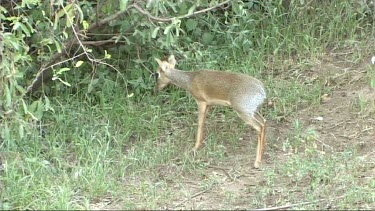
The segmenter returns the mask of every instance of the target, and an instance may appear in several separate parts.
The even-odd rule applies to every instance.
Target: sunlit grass
[[[103,86],[92,92],[83,89],[72,95],[66,92],[58,93],[58,97],[50,97],[50,104],[53,108],[45,112],[42,120],[32,130],[24,131],[24,140],[13,138],[3,129],[1,133],[0,208],[5,209],[92,209],[100,206],[108,200],[120,209],[158,209],[193,196],[196,192],[221,188],[223,181],[218,177],[206,173],[208,166],[230,159],[227,152],[240,149],[240,139],[250,139],[246,148],[249,166],[255,156],[256,132],[250,132],[251,136],[244,135],[251,130],[230,108],[218,107],[212,109],[205,126],[206,144],[195,157],[191,151],[194,145],[197,127],[198,107],[192,96],[181,89],[171,87],[154,96],[147,90],[126,90],[134,95],[128,95],[121,83],[107,78]],[[356,49],[344,57],[357,65],[366,53],[365,35],[371,32],[362,24],[363,18],[345,1],[334,1],[319,8],[301,9],[304,5],[298,5],[287,15],[279,5],[269,14],[257,13],[251,14],[255,21],[239,26],[238,30],[251,29],[245,37],[252,45],[219,45],[199,48],[200,57],[182,59],[178,65],[178,69],[193,70],[204,68],[246,73],[263,81],[267,90],[267,99],[261,110],[269,122],[283,122],[304,108],[320,105],[322,95],[330,91],[325,85],[324,76],[315,81],[307,81],[299,77],[325,55],[326,51],[335,48]],[[265,182],[246,202],[249,209],[267,206],[266,197],[274,197],[278,205],[301,202],[301,192],[305,192],[303,201],[313,201],[324,198],[338,209],[372,208],[366,204],[374,204],[374,181],[359,185],[359,170],[374,167],[359,158],[354,152],[348,149],[344,153],[324,154],[313,146],[319,134],[315,129],[301,123],[297,118],[293,120],[287,140],[280,140],[276,137],[269,137],[270,145],[267,152],[271,156],[272,167],[264,168]],[[374,104],[360,96],[352,109],[359,113],[369,115],[374,111]],[[229,191],[223,191],[226,199],[223,203],[229,208],[236,201],[242,198]],[[272,147],[279,140],[278,146],[285,146],[285,164],[276,157],[277,149]],[[367,82],[373,89],[375,82],[374,71],[369,66]],[[243,39],[239,33],[237,37],[224,30],[220,36],[235,37],[233,43]],[[317,209],[312,205],[294,207],[300,209]],[[9,124],[10,131],[22,130]],[[308,186],[299,186],[302,182]],[[195,188],[191,189],[190,182]],[[288,149],[294,153],[290,155]]]

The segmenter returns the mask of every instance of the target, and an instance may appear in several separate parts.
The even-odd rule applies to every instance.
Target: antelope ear
[[[172,66],[174,68],[176,64],[175,56],[174,55],[170,55],[168,59],[168,64],[169,62]]]
[[[158,72],[164,72],[167,68],[166,64],[160,60],[156,58],[155,59],[157,62],[159,66],[158,68]]]

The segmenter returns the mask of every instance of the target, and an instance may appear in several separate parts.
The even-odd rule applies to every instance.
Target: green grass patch
[[[362,175],[374,168],[373,163],[367,161],[348,146],[343,152],[325,153],[315,147],[317,132],[293,117],[303,108],[320,106],[322,95],[331,91],[325,84],[325,75],[317,80],[307,80],[306,73],[329,49],[355,49],[346,59],[358,65],[370,50],[366,49],[365,40],[373,34],[373,24],[353,1],[328,1],[313,3],[296,3],[288,12],[282,0],[277,2],[265,1],[263,10],[246,12],[246,20],[235,16],[225,31],[213,27],[219,38],[216,46],[194,45],[197,56],[182,60],[177,67],[184,70],[215,69],[246,73],[262,80],[267,90],[267,100],[261,110],[268,120],[290,132],[286,139],[280,140],[277,134],[270,137],[268,152],[273,165],[261,169],[262,174],[250,173],[265,179],[254,188],[239,184],[245,191],[245,195],[234,195],[232,191],[222,190],[227,183],[234,184],[238,178],[251,177],[249,171],[235,172],[233,166],[224,166],[233,171],[223,173],[216,169],[214,174],[208,171],[210,166],[229,160],[227,152],[232,152],[240,149],[240,140],[248,137],[244,134],[250,130],[232,109],[221,107],[213,108],[205,125],[206,143],[196,156],[190,152],[194,145],[198,121],[198,108],[192,96],[173,86],[154,96],[150,94],[151,80],[133,80],[128,89],[121,83],[103,76],[98,83],[80,90],[64,90],[49,98],[49,108],[45,97],[41,107],[34,106],[45,110],[40,121],[34,121],[30,114],[17,116],[13,121],[7,119],[1,109],[0,154],[0,209],[88,209],[99,208],[109,200],[113,209],[160,209],[177,204],[186,199],[193,200],[196,192],[213,191],[225,196],[225,201],[212,201],[213,207],[233,208],[234,203],[240,203],[239,207],[253,208],[297,203],[294,209],[370,209],[375,203],[373,175]],[[368,116],[373,115],[374,102],[360,96],[352,109]],[[249,144],[246,156],[246,163],[234,163],[241,167],[251,169],[256,144]],[[374,89],[375,79],[373,68],[368,66],[367,83]],[[290,129],[279,123],[287,119],[293,119]],[[138,77],[142,70],[129,68]],[[310,204],[298,205],[301,201],[314,202]],[[200,208],[198,204],[191,203],[191,208]],[[285,149],[276,149],[278,144]],[[367,176],[368,180],[360,179]]]

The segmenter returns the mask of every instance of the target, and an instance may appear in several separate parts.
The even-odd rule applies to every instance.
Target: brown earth
[[[293,209],[296,202],[293,199],[289,200],[282,196],[281,192],[290,187],[290,191],[296,191],[293,196],[301,196],[300,200],[297,204],[301,205],[308,200],[306,194],[302,192],[305,187],[310,187],[311,179],[301,179],[297,185],[283,180],[286,175],[277,175],[275,181],[280,183],[273,185],[271,189],[264,190],[264,187],[270,187],[266,179],[271,175],[266,175],[264,169],[276,169],[296,152],[283,148],[283,144],[293,133],[295,120],[298,119],[302,124],[304,129],[313,128],[319,136],[314,136],[317,149],[324,153],[336,153],[343,152],[348,149],[355,149],[357,155],[362,157],[369,165],[359,175],[359,183],[366,184],[375,176],[375,137],[374,133],[375,121],[375,90],[370,85],[366,76],[369,70],[375,67],[369,64],[370,58],[365,58],[363,64],[354,64],[346,61],[336,54],[332,54],[313,67],[300,73],[299,77],[304,81],[324,80],[326,85],[333,90],[328,94],[323,95],[319,106],[306,106],[292,116],[288,116],[280,122],[268,121],[268,149],[265,153],[262,169],[259,170],[253,168],[253,162],[255,158],[256,138],[255,130],[247,129],[247,134],[240,141],[239,146],[235,148],[227,147],[226,158],[221,162],[217,162],[213,165],[209,164],[204,172],[197,173],[182,171],[178,164],[161,166],[156,169],[159,178],[168,182],[168,187],[175,192],[174,200],[160,204],[160,209],[250,209],[252,201],[259,199],[265,201],[262,207],[278,208]],[[323,199],[314,202],[315,208],[334,209],[334,202]],[[121,206],[117,206],[113,203],[101,206],[99,204],[93,205],[93,209],[97,207],[103,209],[121,209]],[[202,188],[202,184],[206,184],[209,180],[215,184],[207,184],[207,188]],[[258,198],[263,195],[259,191],[272,192],[272,194],[263,193],[265,198]],[[183,179],[178,182],[174,181],[176,175]],[[343,199],[339,195],[336,200]],[[361,103],[365,105],[361,110]],[[248,140],[252,140],[250,146]],[[371,206],[375,207],[374,202]]]
[[[299,119],[305,127],[314,128],[319,135],[317,142],[319,148],[326,153],[334,153],[343,151],[349,148],[356,148],[358,155],[364,156],[373,166],[366,172],[362,172],[364,180],[375,177],[375,137],[374,133],[375,121],[374,111],[375,101],[375,91],[365,79],[369,64],[356,65],[333,58],[329,61],[325,61],[303,73],[305,80],[326,79],[325,85],[330,87],[334,90],[328,95],[323,95],[321,105],[316,107],[307,107],[299,111],[293,116],[287,117],[283,122],[276,122],[268,121],[268,139],[272,141],[268,144],[277,158],[279,164],[291,154],[282,150],[282,141],[288,138],[295,119]],[[248,130],[249,132],[242,140],[239,147],[234,151],[228,151],[224,162],[218,163],[214,166],[209,166],[206,173],[207,177],[217,177],[221,187],[205,191],[199,191],[199,187],[191,186],[192,198],[173,202],[164,208],[171,209],[249,209],[249,198],[254,197],[258,190],[267,181],[263,171],[254,169],[249,156],[248,140],[257,136],[253,130]],[[268,168],[274,168],[272,160],[266,152],[263,167]],[[271,197],[266,199],[268,207],[277,207],[276,197]],[[366,104],[366,110],[360,111],[358,107],[360,97]],[[223,203],[229,196],[223,193],[230,193],[235,196],[233,201],[227,204]],[[191,175],[192,184],[198,184],[202,181],[194,181],[198,176]],[[252,148],[256,148],[256,142],[252,141]],[[311,184],[297,184],[301,186],[308,186]]]

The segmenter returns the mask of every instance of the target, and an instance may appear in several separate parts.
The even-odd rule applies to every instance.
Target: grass
[[[373,167],[372,164],[367,163],[351,151],[347,151],[340,153],[330,154],[326,154],[317,151],[313,156],[308,156],[294,155],[290,157],[284,165],[275,168],[271,170],[272,177],[269,176],[267,185],[271,185],[270,188],[277,184],[277,193],[273,192],[265,193],[269,195],[277,194],[279,198],[286,199],[286,201],[280,201],[280,206],[287,203],[296,204],[301,203],[301,197],[305,198],[309,201],[315,201],[323,198],[324,203],[320,203],[322,207],[316,207],[316,204],[299,207],[305,209],[327,209],[328,206],[332,209],[355,209],[360,207],[367,210],[371,207],[365,204],[374,203],[373,185],[369,184],[363,184],[359,178],[364,169]],[[302,187],[298,184],[302,183],[305,184],[307,179],[309,185]],[[285,176],[282,178],[277,178],[273,176],[279,174]]]
[[[256,133],[243,123],[231,109],[220,107],[213,108],[206,123],[206,146],[194,157],[192,153],[197,125],[197,106],[193,98],[180,89],[171,88],[154,96],[137,92],[133,96],[124,94],[124,89],[120,83],[107,78],[101,90],[88,93],[82,90],[73,95],[65,92],[49,99],[52,109],[45,108],[43,119],[36,124],[26,120],[28,127],[21,139],[9,136],[10,132],[1,131],[1,139],[8,140],[1,143],[0,160],[0,209],[92,209],[107,206],[113,209],[146,209],[183,208],[187,209],[212,208],[245,208],[250,209],[289,204],[298,204],[292,209],[369,209],[375,206],[373,159],[358,152],[352,143],[342,143],[342,148],[332,152],[321,150],[318,141],[324,134],[317,128],[310,126],[309,120],[300,118],[302,109],[325,107],[321,103],[322,94],[331,93],[334,88],[325,85],[327,77],[322,72],[317,80],[312,80],[307,73],[324,57],[327,49],[357,50],[346,59],[355,64],[361,63],[370,50],[366,48],[368,43],[363,38],[363,33],[372,34],[363,22],[363,17],[357,18],[349,3],[340,1],[337,7],[326,7],[315,10],[314,19],[304,18],[299,7],[292,11],[289,24],[279,7],[272,17],[257,17],[258,13],[254,13],[254,20],[262,20],[256,23],[250,22],[242,27],[257,26],[259,30],[252,30],[248,36],[254,38],[252,49],[244,50],[238,43],[231,48],[227,46],[212,46],[206,49],[199,49],[201,57],[185,59],[178,67],[182,69],[208,68],[243,72],[261,79],[267,87],[268,98],[262,109],[272,128],[280,129],[268,136],[268,164],[259,171],[254,171],[251,166],[255,157]],[[366,98],[358,97],[352,111],[362,114],[361,118],[372,117],[374,104]],[[374,88],[374,71],[368,66],[366,82]],[[9,124],[12,131],[21,130]],[[241,40],[239,36],[233,42]]]
[[[156,193],[165,186],[163,181],[155,186],[149,183],[148,179],[154,180],[158,175],[148,175],[152,178],[142,178],[141,175],[152,172],[159,165],[171,165],[177,158],[185,170],[194,171],[201,168],[199,160],[208,157],[212,159],[223,158],[220,148],[213,142],[209,142],[208,151],[196,158],[192,157],[191,148],[195,131],[186,125],[195,122],[196,115],[178,119],[174,116],[185,115],[169,109],[176,103],[183,105],[188,102],[177,102],[171,101],[172,105],[164,107],[157,103],[150,107],[146,104],[135,104],[124,97],[120,97],[102,107],[79,102],[77,96],[67,96],[62,99],[51,100],[51,103],[57,105],[54,112],[46,116],[44,128],[45,138],[37,135],[27,143],[21,142],[18,148],[25,150],[24,154],[18,153],[4,152],[5,161],[4,165],[5,181],[7,191],[3,196],[6,200],[3,204],[3,208],[21,205],[28,210],[37,207],[41,209],[75,209],[82,208],[89,209],[87,201],[92,202],[108,194],[121,198],[125,203],[124,207],[128,208],[126,196],[138,195],[141,201],[148,200],[147,208],[158,208],[156,202],[160,202],[160,197],[167,197]],[[137,184],[128,184],[127,179],[135,178]],[[125,193],[121,187],[130,186]],[[177,100],[182,101],[190,100],[186,98]],[[180,108],[185,109],[189,112],[189,108]],[[195,108],[191,113],[196,113]],[[33,199],[37,196],[38,200]]]
[[[221,187],[224,182],[222,175],[208,174],[209,166],[224,162],[231,157],[226,152],[240,149],[239,140],[248,129],[231,109],[220,107],[213,108],[206,126],[207,144],[195,158],[190,152],[194,141],[197,124],[197,107],[192,97],[172,88],[171,94],[164,92],[143,102],[122,95],[120,90],[102,90],[102,96],[110,96],[111,100],[105,100],[100,105],[83,101],[81,95],[68,95],[50,100],[55,109],[46,114],[41,128],[36,128],[30,140],[17,143],[18,151],[2,152],[3,161],[2,182],[8,188],[2,194],[2,209],[22,208],[29,209],[91,209],[105,202],[104,198],[119,203],[118,209],[157,209],[180,199],[192,198],[196,192],[213,190]],[[373,191],[374,181],[365,185],[359,185],[358,172],[365,168],[371,168],[371,164],[359,159],[353,151],[331,154],[322,154],[313,144],[317,135],[312,128],[307,128],[297,119],[294,123],[294,128],[285,143],[296,151],[282,163],[276,156],[272,158],[273,166],[263,169],[266,180],[262,187],[248,203],[248,207],[261,207],[267,205],[265,198],[277,196],[276,205],[299,202],[301,195],[309,202],[324,198],[338,209],[352,209],[363,203],[362,208],[369,208],[365,205],[373,203]],[[321,83],[315,83],[309,90],[296,81],[276,80],[272,81],[265,80],[270,88],[269,98],[277,101],[277,105],[265,110],[270,120],[277,120],[280,115],[293,115],[299,106],[319,106]],[[235,193],[224,189],[224,204],[229,207],[242,198]],[[186,185],[186,178],[195,180],[196,188]],[[273,156],[272,147],[276,140],[271,136],[269,153]],[[313,209],[315,205],[307,205],[295,208]],[[246,156],[249,169],[251,165],[251,156]],[[250,155],[255,151],[255,144],[251,144],[251,149]],[[310,185],[299,186],[300,181]],[[45,138],[40,133],[41,129],[45,132]],[[118,95],[112,97],[112,91]],[[199,204],[192,207],[199,208]]]

